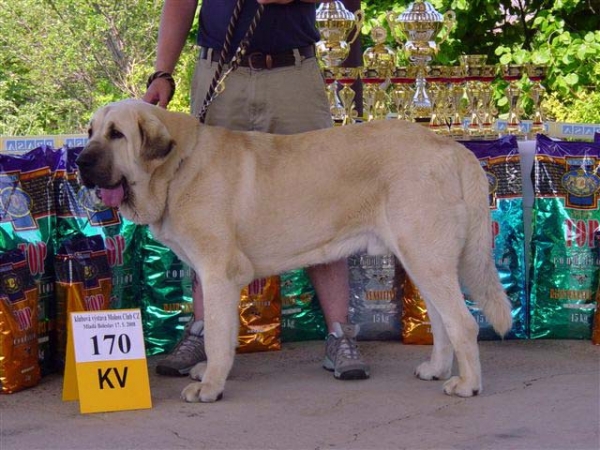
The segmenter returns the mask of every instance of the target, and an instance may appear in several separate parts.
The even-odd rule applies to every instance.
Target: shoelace
[[[204,354],[203,345],[204,338],[202,337],[190,334],[184,339],[181,342],[175,353],[179,355],[186,354],[194,355],[198,354],[202,355]]]
[[[346,337],[342,337],[339,342],[338,351],[344,357],[348,359],[356,360],[360,359],[358,351],[358,347],[356,343],[352,340]]]

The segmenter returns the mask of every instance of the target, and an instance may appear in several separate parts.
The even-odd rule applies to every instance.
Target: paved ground
[[[441,382],[424,382],[412,376],[413,368],[429,354],[430,347],[403,345],[397,342],[362,342],[362,351],[372,365],[372,378],[365,381],[338,381],[320,367],[323,344],[319,342],[287,343],[281,352],[239,355],[227,386],[223,401],[213,404],[187,404],[179,401],[179,392],[187,382],[186,378],[172,379],[154,375],[155,356],[149,360],[153,408],[148,410],[80,415],[78,403],[61,402],[62,379],[58,376],[47,377],[37,388],[0,397],[0,450],[25,449],[364,449],[544,449],[600,449],[600,348],[587,341],[508,341],[480,343],[485,390],[480,396],[469,399],[450,397],[442,393]]]

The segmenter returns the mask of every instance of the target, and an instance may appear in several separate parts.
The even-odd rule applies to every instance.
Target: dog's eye
[[[112,128],[109,133],[109,138],[112,139],[119,139],[124,138],[124,134],[119,131],[113,128]]]

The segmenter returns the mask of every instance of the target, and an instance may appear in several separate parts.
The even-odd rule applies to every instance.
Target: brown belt
[[[253,52],[242,57],[239,66],[246,67],[257,70],[270,69],[295,65],[296,61],[293,49],[288,51],[274,54],[269,54],[261,52]],[[301,47],[297,49],[302,59],[313,58],[316,54],[314,44],[309,46]],[[200,54],[200,59],[208,59],[209,48],[201,47]],[[220,51],[212,50],[212,61],[218,61],[220,57]]]

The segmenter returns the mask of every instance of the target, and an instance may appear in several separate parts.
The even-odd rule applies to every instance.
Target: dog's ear
[[[176,143],[169,133],[165,125],[155,116],[147,114],[140,114],[138,118],[138,126],[141,138],[141,148],[140,155],[143,160],[148,161],[165,158],[170,153]]]

